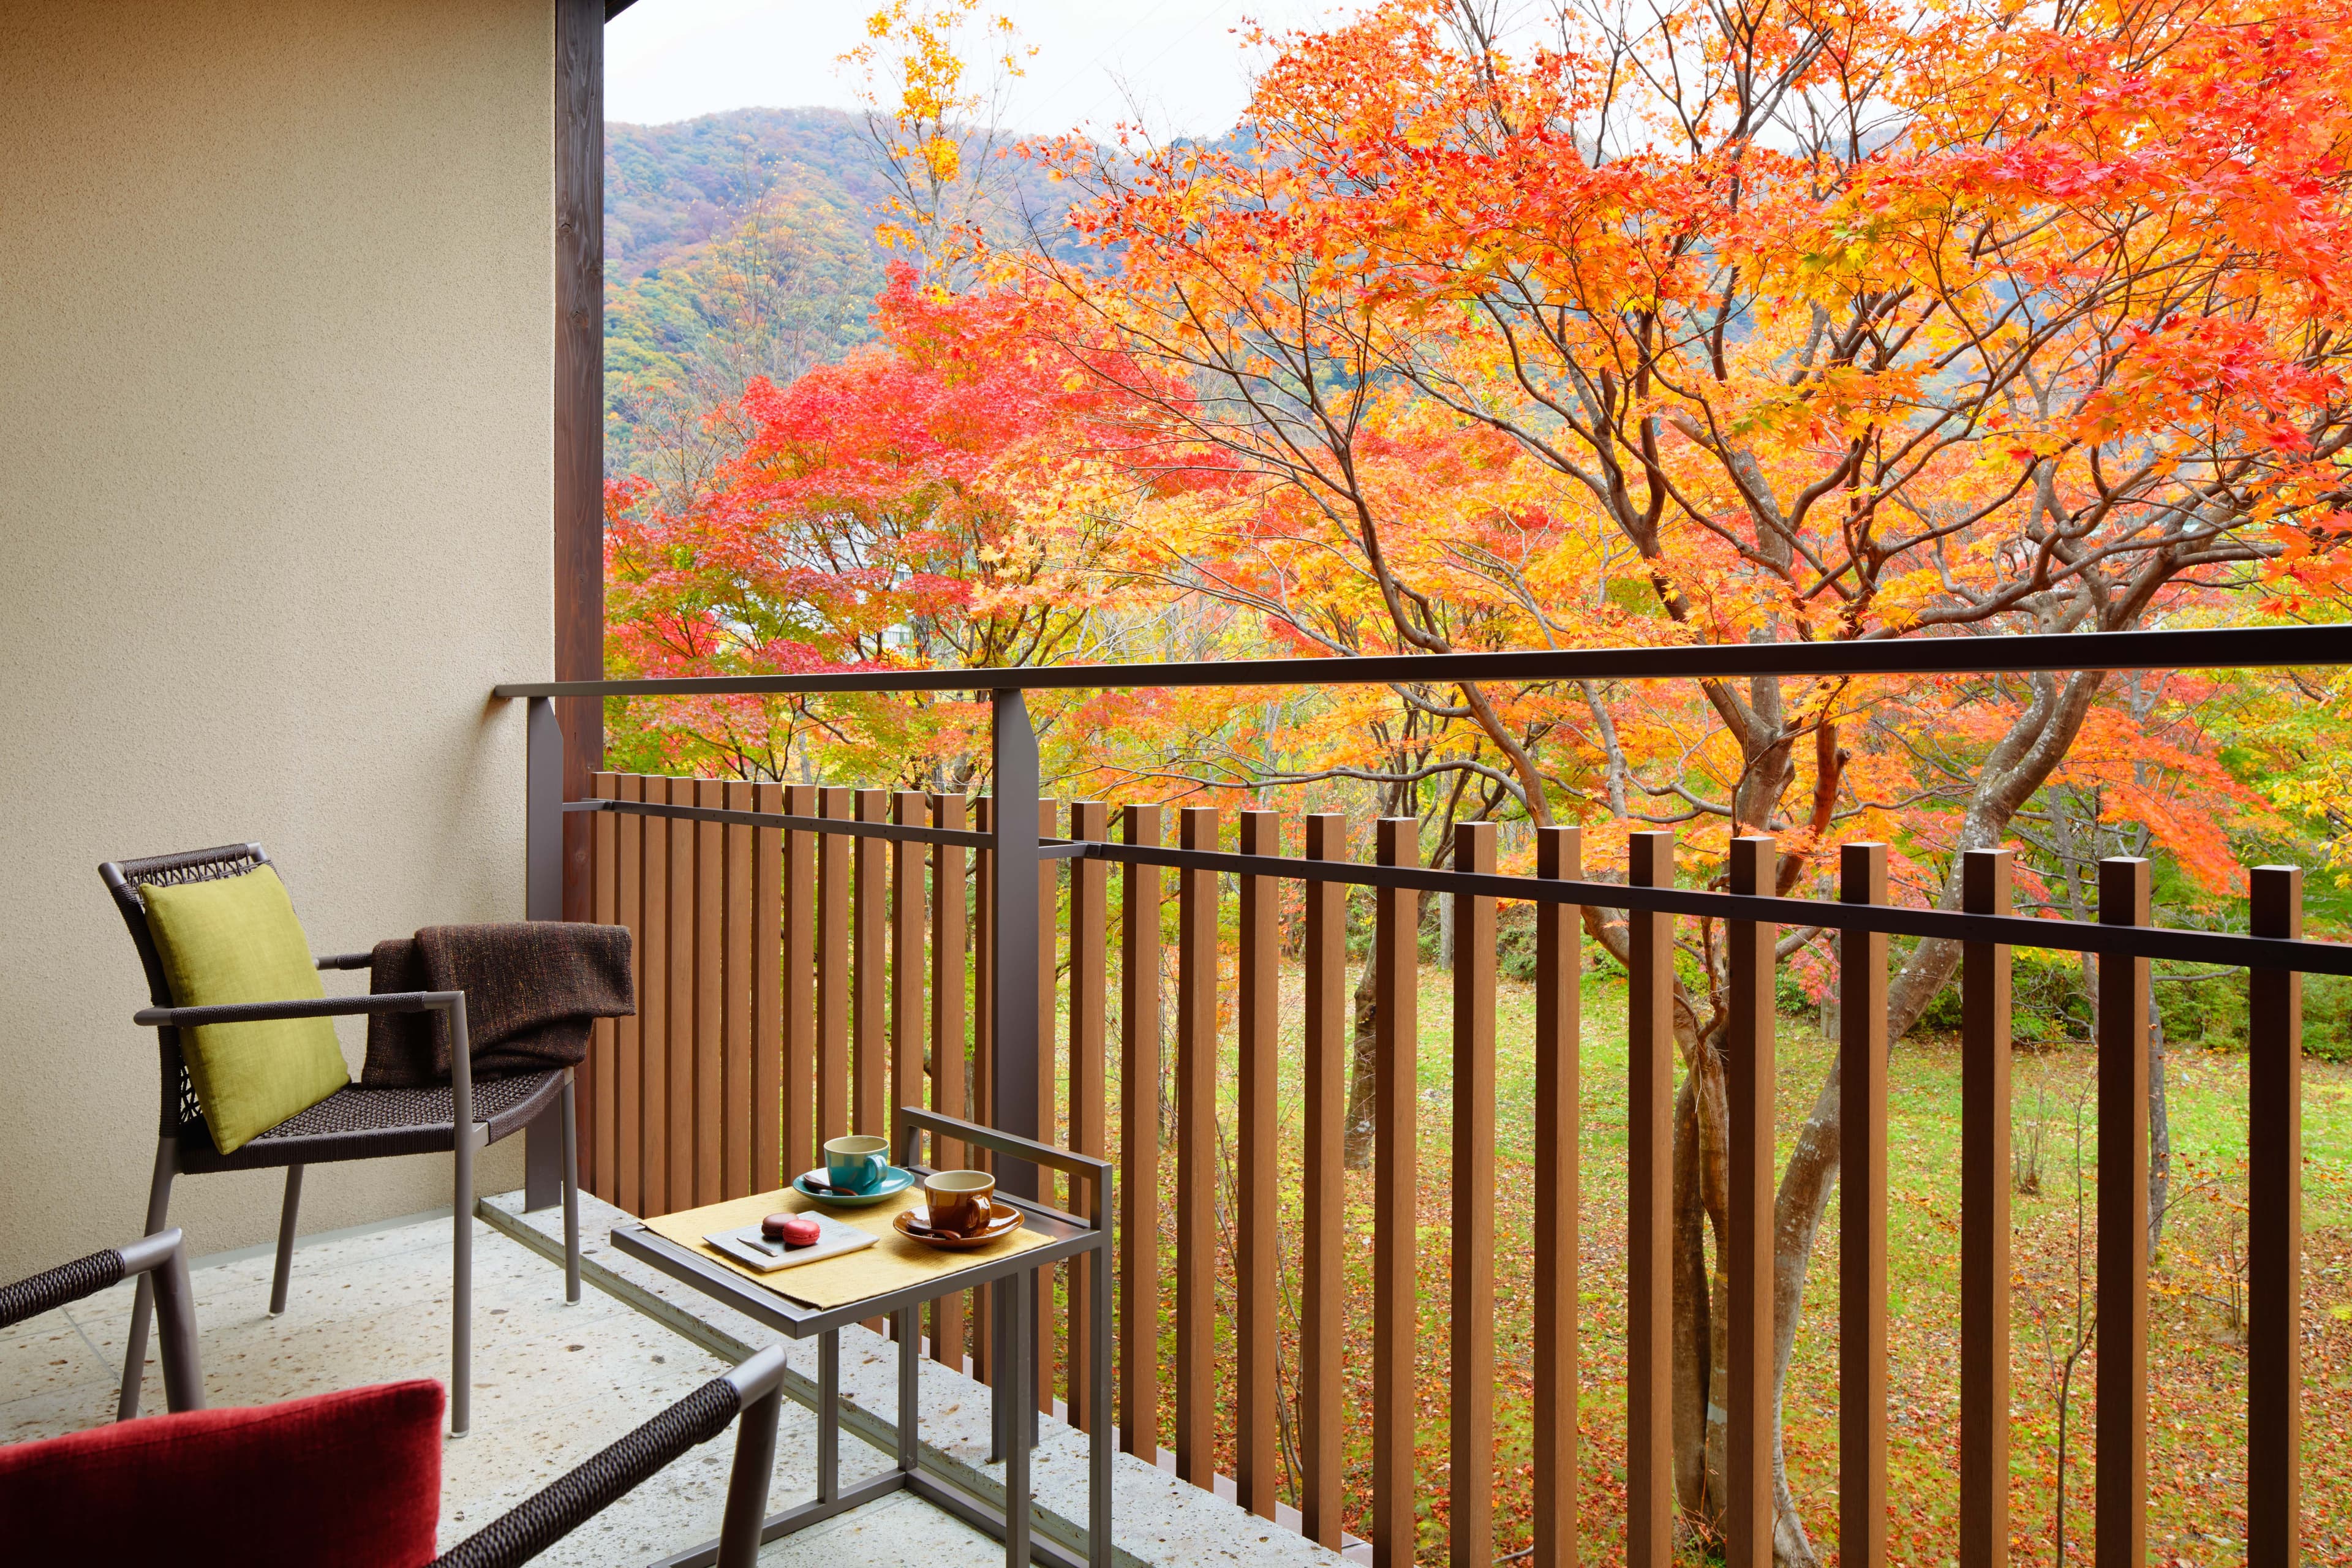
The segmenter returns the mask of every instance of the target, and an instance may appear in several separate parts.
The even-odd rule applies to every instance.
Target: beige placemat
[[[1051,1237],[1025,1227],[984,1247],[957,1251],[929,1247],[897,1232],[895,1215],[923,1202],[920,1184],[890,1199],[868,1207],[824,1205],[789,1188],[646,1219],[646,1228],[779,1294],[822,1309],[860,1300],[1046,1244]],[[815,1210],[878,1237],[874,1247],[764,1275],[708,1246],[702,1238],[709,1234],[755,1224],[771,1213]]]

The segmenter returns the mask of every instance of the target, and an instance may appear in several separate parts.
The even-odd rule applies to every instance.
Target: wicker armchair
[[[474,1163],[478,1151],[524,1128],[561,1099],[567,1300],[580,1300],[576,1124],[572,1071],[566,1068],[471,1081],[463,992],[415,992],[201,1007],[175,1007],[147,921],[140,889],[232,877],[270,863],[259,845],[248,843],[101,865],[100,868],[144,964],[153,1005],[134,1014],[134,1023],[157,1029],[161,1092],[158,1142],[145,1223],[151,1235],[166,1226],[172,1184],[176,1175],[281,1167],[287,1172],[269,1309],[273,1316],[286,1308],[304,1167],[309,1164],[447,1151],[454,1152],[453,1367],[449,1388],[450,1431],[462,1436],[469,1426]],[[181,1052],[180,1030],[204,1024],[417,1011],[447,1013],[454,1038],[452,1083],[424,1089],[372,1089],[352,1083],[225,1155],[218,1152],[201,1116]],[[136,1412],[152,1292],[151,1276],[141,1274],[126,1352],[119,1406],[123,1418]],[[319,957],[320,970],[367,969],[371,954],[362,952]]]
[[[695,1447],[741,1420],[715,1562],[721,1568],[751,1568],[761,1541],[782,1400],[783,1347],[772,1345],[695,1390],[436,1560],[428,1568],[519,1568]],[[100,1429],[119,1437],[90,1444],[88,1434],[21,1445],[6,1453],[40,1462],[36,1481],[17,1488],[37,1500],[11,1506],[8,1467],[0,1463],[0,1513],[15,1545],[64,1535],[87,1547],[106,1538],[79,1490],[158,1495],[186,1484],[192,1456],[210,1444],[250,1442],[249,1433],[175,1430],[165,1418]],[[181,1233],[174,1229],[85,1258],[0,1289],[0,1329],[98,1292],[131,1275],[160,1282],[166,1387],[173,1415],[203,1410],[200,1366]],[[331,1479],[315,1489],[331,1494],[318,1510],[280,1515],[283,1529],[317,1531],[317,1539],[271,1539],[256,1544],[194,1539],[208,1530],[234,1535],[243,1510],[222,1505],[180,1511],[171,1554],[184,1561],[344,1562],[355,1549],[341,1501],[348,1495]],[[384,1427],[352,1425],[381,1419],[384,1405],[350,1405],[316,1421],[343,1426],[344,1447],[370,1457],[365,1473],[351,1478],[354,1489],[395,1488],[400,1482],[376,1461]],[[404,1511],[422,1510],[418,1535],[429,1543],[438,1486],[425,1486],[391,1502]],[[257,1489],[283,1489],[287,1476],[247,1472],[238,1482]],[[274,1411],[328,1403],[328,1397],[269,1407]],[[89,1472],[102,1465],[113,1473],[93,1486]]]

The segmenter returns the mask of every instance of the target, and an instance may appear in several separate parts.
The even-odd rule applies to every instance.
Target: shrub
[[[1776,1011],[1784,1016],[1810,1018],[1816,1016],[1818,1003],[1809,994],[1801,977],[1784,964],[1777,971],[1775,989]]]
[[[1521,984],[1532,984],[1537,974],[1537,925],[1534,906],[1522,904],[1509,907],[1498,912],[1496,941],[1497,972],[1504,979]],[[1576,947],[1582,948],[1580,931],[1576,937]]]
[[[2336,976],[2313,975],[2304,978],[2305,1055],[2331,1063],[2352,1063],[2352,979]]]

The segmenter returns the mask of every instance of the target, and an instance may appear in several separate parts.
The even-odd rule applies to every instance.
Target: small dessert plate
[[[903,1193],[917,1184],[918,1178],[910,1172],[894,1165],[887,1167],[882,1179],[874,1189],[864,1193],[843,1194],[829,1185],[826,1168],[818,1167],[795,1177],[792,1184],[793,1189],[812,1200],[834,1206],[854,1207],[869,1206]]]
[[[895,1226],[901,1234],[926,1246],[947,1250],[967,1250],[989,1245],[1021,1228],[1024,1219],[1020,1210],[1004,1202],[992,1200],[992,1220],[988,1228],[977,1235],[969,1236],[934,1230],[929,1226],[928,1207],[919,1205],[895,1216]]]
[[[709,1235],[703,1238],[713,1249],[765,1275],[869,1247],[880,1237],[828,1215],[818,1214],[811,1215],[817,1223],[820,1238],[813,1245],[794,1248],[764,1237],[758,1223]]]

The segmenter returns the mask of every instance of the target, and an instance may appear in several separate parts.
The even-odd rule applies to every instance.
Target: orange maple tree
[[[607,487],[608,665],[641,676],[782,673],[943,665],[976,668],[1068,660],[1099,646],[1099,613],[1118,602],[1127,575],[1118,563],[1131,482],[1098,456],[1109,395],[1063,360],[1029,301],[999,293],[946,294],[899,262],[875,310],[882,342],[781,387],[755,379],[738,404],[711,415],[743,430],[739,450],[679,505],[666,508],[644,480],[618,479]],[[961,790],[980,772],[986,717],[967,701],[744,696],[661,700],[614,715],[621,756],[719,767],[744,777],[782,779],[824,765],[873,782]]]
[[[900,268],[877,306],[881,345],[728,410],[741,450],[681,505],[617,485],[609,542],[617,670],[678,674],[1278,651],[1307,655],[2113,631],[2233,616],[2268,584],[2274,608],[2335,594],[2345,524],[2347,26],[2341,0],[2286,12],[2240,0],[2040,5],[1972,0],[1927,8],[1838,0],[1558,9],[1506,35],[1480,0],[1401,0],[1332,30],[1276,37],[1238,134],[1214,144],[1058,141],[1032,150],[1082,192],[1071,236],[996,251],[952,223],[929,279]],[[1675,691],[1613,681],[1332,689],[1283,698],[1109,694],[1046,716],[1063,776],[1143,793],[1291,786],[1430,818],[1440,854],[1458,820],[1584,821],[1591,863],[1613,872],[1630,830],[1676,826],[1697,879],[1718,879],[1730,837],[1775,835],[1780,891],[1820,887],[1842,841],[1889,839],[1904,897],[1955,905],[1961,853],[2011,845],[2028,852],[2030,896],[2074,913],[2091,851],[2154,844],[2200,898],[2231,890],[2227,829],[2261,804],[2214,762],[2208,682],[2066,673],[2015,678],[1717,679]],[[1687,1065],[1676,1117],[1676,1475],[1687,1515],[1705,1528],[1722,1497],[1720,1258],[1727,1210],[1719,946],[1701,931],[1676,1029]],[[961,788],[980,766],[963,708],[746,699],[667,705],[615,727],[633,745],[761,777],[817,769]],[[1829,1071],[1779,1191],[1778,1367],[1785,1377],[1815,1237],[1836,1178],[1842,1100]],[[1893,982],[1890,1034],[1906,1030],[1953,974],[1956,947],[1920,942]],[[943,115],[900,117],[933,201],[961,176]],[[1778,1555],[1815,1562],[1801,1508],[1781,1481]],[[1623,926],[1591,910],[1591,936],[1622,959]],[[1783,940],[1801,966],[1820,932]]]
[[[1074,220],[1118,265],[1085,270],[1042,252],[1024,258],[1031,285],[1068,306],[1069,348],[1147,413],[1160,466],[1223,465],[1234,478],[1151,542],[1162,576],[1261,612],[1280,637],[1332,653],[1636,641],[1728,643],[2126,629],[2203,616],[2270,574],[2326,553],[2343,532],[2347,268],[2346,16],[2341,6],[1952,4],[1927,9],[1847,0],[1557,9],[1530,45],[1499,36],[1489,6],[1402,0],[1340,28],[1278,37],[1238,135],[1221,144],[1042,147],[1089,195]],[[1620,689],[1397,688],[1418,738],[1365,770],[1391,790],[1450,768],[1532,821],[1599,815],[1607,827],[1686,823],[1706,878],[1735,832],[1778,835],[1781,891],[1820,877],[1838,839],[1897,837],[1914,896],[1956,905],[1959,853],[1997,847],[2061,773],[2162,771],[2164,742],[2109,677],[2083,671],[2004,680],[1703,681],[1702,709]],[[1677,1167],[1677,1474],[1690,1515],[1710,1520],[1721,1490],[1721,1288],[1708,1279],[1704,1230],[1724,1225],[1720,973],[1678,1011],[1685,1058]],[[1836,1174],[1841,1097],[1830,1072],[1779,1192],[1779,1362],[1784,1374],[1813,1243]],[[1921,942],[1894,980],[1890,1029],[1906,1030],[1954,973],[1956,945]],[[2181,814],[2128,787],[2105,791],[2116,814],[2144,809],[2196,874],[2231,876]],[[1799,1505],[1781,1483],[1780,1555],[1813,1561]],[[1622,955],[1622,930],[1591,910],[1592,935]]]

